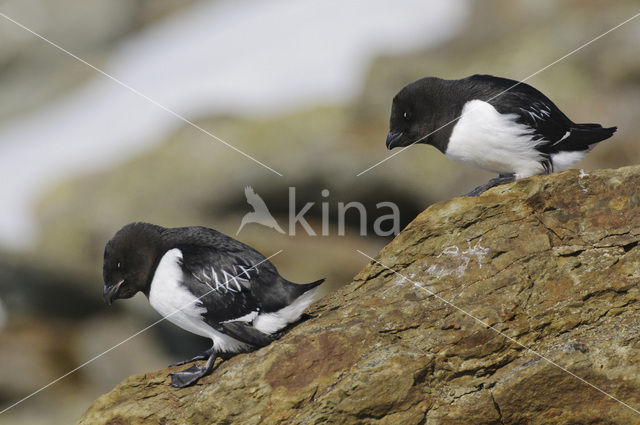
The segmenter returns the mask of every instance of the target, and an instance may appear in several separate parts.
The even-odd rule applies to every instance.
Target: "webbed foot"
[[[194,365],[182,371],[178,372],[170,373],[171,379],[171,386],[179,388],[183,388],[194,384],[201,378],[211,373],[216,359],[219,356],[212,350],[212,352],[207,361],[204,367],[198,365]]]

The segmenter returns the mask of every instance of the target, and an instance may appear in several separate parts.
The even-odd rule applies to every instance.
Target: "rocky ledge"
[[[526,179],[490,190],[478,198],[458,198],[431,206],[421,214],[356,276],[352,283],[314,304],[312,317],[266,348],[230,359],[195,386],[181,390],[170,387],[166,369],[130,377],[95,401],[80,420],[80,424],[325,424],[627,424],[640,422],[640,269],[640,166],[586,173],[573,171]]]

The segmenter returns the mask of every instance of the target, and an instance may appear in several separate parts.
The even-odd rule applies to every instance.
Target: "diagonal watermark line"
[[[549,68],[554,65],[586,47],[591,44],[610,33],[621,27],[639,16],[640,16],[640,12],[624,21],[580,46],[549,64],[528,76],[499,93],[484,101],[488,102],[498,97],[511,90]],[[462,114],[433,131],[423,136],[396,152],[390,155],[373,165],[357,174],[356,177],[360,176],[397,155],[403,152],[408,148],[434,134],[451,124],[459,120],[462,116]]]
[[[211,290],[169,314],[164,316],[148,326],[142,329],[106,350],[90,359],[44,386],[19,400],[0,411],[0,415],[1,415],[11,409],[48,388],[63,379],[115,349],[141,334],[170,317],[195,303],[199,300],[215,291],[215,289],[211,289]],[[233,279],[237,278],[245,272],[255,268],[261,264],[281,253],[284,250],[280,250],[249,268],[244,270],[240,274],[226,279],[225,284],[229,282],[229,279]]]
[[[486,327],[492,330],[510,341],[531,352],[537,356],[596,390],[640,415],[640,411],[587,381],[529,347],[523,344],[470,313],[448,301],[417,282],[394,270],[378,261],[374,258],[359,250],[355,250],[359,253],[381,266],[414,284],[413,286],[424,291],[450,306],[461,312]]]
[[[281,177],[284,175],[260,161],[198,125],[175,111],[165,106],[115,77],[100,69],[48,39],[8,16],[0,11],[0,16],[13,23],[24,30],[32,34],[50,45],[72,57],[87,66],[137,95],[143,98],[159,108],[167,112],[175,117],[233,150]]]

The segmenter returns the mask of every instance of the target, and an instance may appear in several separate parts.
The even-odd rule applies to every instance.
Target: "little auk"
[[[475,197],[491,187],[525,177],[567,169],[580,160],[599,142],[611,137],[618,127],[603,128],[600,124],[576,124],[563,113],[554,103],[538,90],[527,84],[512,80],[488,75],[474,75],[458,80],[446,80],[434,77],[423,78],[407,85],[395,95],[392,105],[389,132],[386,139],[387,149],[407,146],[417,143],[432,145],[453,160],[499,173],[497,177],[466,195]]]
[[[299,320],[304,311],[310,305],[323,279],[309,284],[295,284],[280,276],[275,266],[256,250],[215,230],[199,226],[176,228],[167,228],[148,223],[139,222],[126,225],[107,242],[104,253],[103,276],[104,280],[103,297],[109,306],[115,299],[132,298],[138,291],[146,295],[152,307],[168,320],[188,331],[212,339],[212,347],[194,358],[173,365],[178,365],[207,359],[204,367],[196,365],[182,371],[171,374],[171,385],[175,387],[187,387],[212,371],[216,357],[227,359],[236,353],[248,351],[265,346],[280,336],[278,331]]]

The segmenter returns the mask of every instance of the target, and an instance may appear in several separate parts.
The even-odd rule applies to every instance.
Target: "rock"
[[[458,198],[431,206],[418,217],[354,278],[353,282],[316,303],[311,312],[314,317],[298,325],[278,341],[253,353],[241,354],[224,363],[193,387],[178,390],[169,386],[168,369],[132,376],[95,401],[80,419],[80,424],[242,423],[341,424],[555,424],[595,423],[628,424],[638,420],[640,405],[640,295],[638,290],[640,242],[640,165],[614,170],[600,170],[584,175],[575,170],[527,179],[490,190],[478,198]]]

